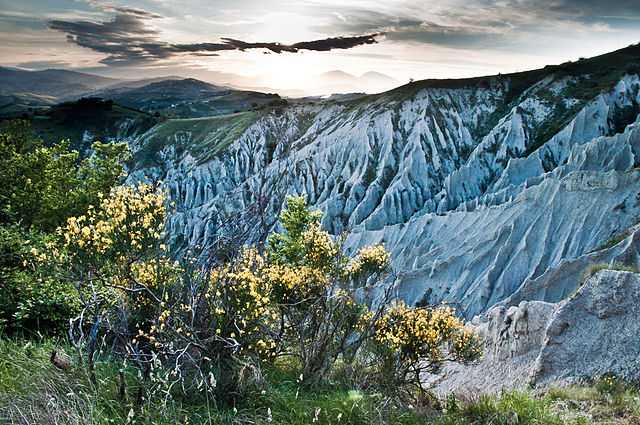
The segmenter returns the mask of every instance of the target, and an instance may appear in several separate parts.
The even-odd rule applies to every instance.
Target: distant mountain
[[[169,80],[177,80],[184,79],[181,77],[171,75],[173,76],[165,76],[148,78],[144,79],[130,80],[123,80],[115,84],[107,86],[107,90],[128,89],[139,88],[150,84],[164,81]]]
[[[360,78],[360,80],[372,84],[389,85],[394,86],[398,85],[398,81],[387,75],[374,71],[370,71],[363,74]]]
[[[138,87],[123,87],[124,83],[118,84],[115,88],[111,87],[91,93],[95,96],[112,100],[121,105],[152,113],[157,112],[166,116],[178,118],[190,118],[221,115],[260,108],[267,105],[274,105],[284,101],[276,94],[270,94],[232,89],[207,83],[196,79],[189,78],[187,79],[164,79]]]
[[[56,69],[50,69],[39,71],[31,71],[12,68],[8,68],[0,67],[0,94],[5,95],[11,95],[21,93],[30,93],[36,95],[50,96],[57,99],[68,98],[79,95],[118,83],[120,80],[72,71]]]
[[[178,108],[170,104],[182,105],[186,102],[202,101],[214,93],[218,96],[226,90],[245,93],[234,93],[233,99],[225,101],[224,113],[235,110],[231,105],[240,103],[239,110],[245,110],[252,105],[259,107],[273,100],[274,95],[261,93],[277,93],[290,97],[315,96],[363,92],[376,93],[391,89],[399,85],[396,80],[379,72],[369,71],[359,77],[340,70],[334,70],[316,76],[312,84],[305,87],[294,87],[275,89],[259,82],[260,79],[245,77],[224,73],[212,73],[197,75],[198,79],[175,76],[163,76],[132,80],[111,78],[79,72],[59,69],[51,69],[36,71],[5,67],[0,67],[0,96],[20,95],[47,96],[59,102],[77,99],[84,97],[97,97],[110,98],[119,102],[123,101],[129,106],[146,110],[161,111]],[[204,107],[201,111],[191,108],[177,113],[181,116],[203,116],[209,108]],[[142,102],[149,100],[161,104],[154,107],[143,107]],[[190,101],[187,96],[194,96]]]
[[[399,83],[391,77],[378,72],[370,71],[365,73],[359,77],[340,70],[333,70],[319,75],[317,78],[317,86],[313,89],[319,94],[349,93],[358,92],[376,93],[389,90],[399,85]]]
[[[188,99],[194,101],[210,97],[217,94],[226,88],[217,86],[195,79],[165,78],[153,78],[155,79],[122,82],[91,93],[91,97],[100,97],[114,100],[120,103],[136,104],[136,107],[141,106],[148,102],[157,102],[161,100],[165,103],[168,102],[180,102]]]
[[[319,80],[336,84],[351,84],[355,85],[358,81],[358,77],[343,71],[339,70],[332,70],[334,71],[329,71],[319,75]]]
[[[158,77],[136,80],[121,80],[64,70],[27,71],[18,69],[0,68],[0,119],[13,118],[28,115],[39,114],[56,103],[84,98],[98,98],[112,101],[122,106],[150,113],[158,113],[166,117],[179,118],[190,118],[221,115],[281,105],[285,101],[276,94],[234,89],[224,86],[211,84],[194,78]]]

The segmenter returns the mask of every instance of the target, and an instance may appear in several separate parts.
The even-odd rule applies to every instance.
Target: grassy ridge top
[[[144,136],[141,148],[135,155],[135,160],[138,165],[146,166],[152,165],[158,161],[158,154],[167,146],[174,145],[178,153],[186,151],[195,157],[200,162],[205,162],[213,158],[241,136],[248,127],[256,121],[260,115],[258,112],[243,112],[232,114],[201,118],[171,119],[157,125]]]
[[[383,93],[363,96],[353,101],[346,101],[345,104],[354,106],[368,103],[404,100],[425,89],[478,89],[487,88],[500,84],[506,85],[507,89],[504,100],[506,104],[512,103],[528,88],[537,82],[547,77],[554,76],[558,77],[569,76],[575,77],[590,76],[592,80],[592,89],[584,95],[594,95],[610,87],[613,82],[617,81],[626,73],[640,73],[640,44],[635,44],[619,50],[590,58],[583,58],[577,61],[554,65],[549,65],[543,68],[507,74],[501,74],[459,79],[428,79],[411,82]]]

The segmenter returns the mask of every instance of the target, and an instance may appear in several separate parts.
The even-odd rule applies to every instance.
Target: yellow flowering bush
[[[268,280],[263,277],[264,263],[262,256],[252,249],[245,249],[236,262],[216,268],[212,271],[209,285],[205,293],[207,308],[212,314],[212,322],[211,327],[218,339],[224,340],[237,351],[243,354],[253,354],[263,358],[268,358],[274,355],[278,344],[273,339],[272,330],[278,318],[277,312],[271,298],[271,287]]]
[[[411,361],[415,361],[419,359],[429,359],[433,364],[444,360],[445,353],[442,348],[447,344],[452,352],[464,352],[466,343],[470,342],[469,334],[461,320],[455,316],[453,309],[448,307],[430,308],[411,308],[402,303],[398,303],[387,311],[376,323],[374,341],[397,353],[404,359]]]
[[[328,271],[334,266],[339,253],[339,247],[329,234],[321,229],[319,223],[312,223],[301,235],[303,247],[304,263],[323,271]]]
[[[128,311],[125,317],[142,329],[147,329],[152,321],[151,316],[155,304],[165,296],[166,287],[176,283],[179,270],[177,264],[169,259],[164,252],[165,248],[162,242],[165,216],[165,198],[163,193],[146,184],[136,186],[120,186],[113,188],[107,196],[99,195],[100,203],[96,206],[90,206],[86,214],[76,217],[70,217],[59,231],[63,239],[61,248],[51,247],[51,252],[72,274],[71,278],[76,281],[81,292],[90,291],[93,295],[86,298],[95,304],[92,308],[112,309],[126,305]],[[109,310],[104,313],[117,314]]]
[[[267,264],[263,273],[270,286],[274,302],[278,307],[282,325],[281,334],[285,353],[297,357],[301,364],[301,371],[305,382],[312,384],[325,378],[335,362],[339,359],[351,360],[359,348],[366,333],[361,330],[370,328],[365,322],[366,306],[357,302],[353,290],[355,280],[378,273],[381,277],[388,268],[388,256],[381,245],[370,251],[364,250],[354,261],[344,254],[340,241],[321,229],[320,222],[321,215],[309,210],[304,199],[293,197],[288,199],[286,208],[281,215],[283,232],[271,235],[266,252]]]
[[[181,270],[175,261],[170,259],[163,244],[163,234],[165,215],[165,199],[163,193],[146,184],[141,184],[135,187],[123,186],[114,187],[107,195],[98,194],[98,205],[89,206],[85,214],[68,218],[65,224],[58,229],[59,241],[49,243],[46,251],[34,253],[38,260],[50,264],[61,278],[73,284],[81,302],[81,313],[73,322],[71,332],[77,345],[87,347],[88,364],[92,365],[99,335],[117,338],[119,348],[128,351],[134,351],[138,360],[146,362],[154,342],[151,338],[133,337],[137,336],[149,336],[160,308],[159,304],[168,298],[173,287],[178,286]],[[138,344],[135,349],[131,350],[132,343]]]
[[[233,259],[209,269],[185,257],[178,263],[171,258],[162,242],[165,214],[163,194],[146,185],[116,188],[85,215],[69,219],[61,232],[62,245],[49,251],[70,270],[86,302],[82,310],[91,312],[93,342],[98,338],[93,329],[102,329],[142,371],[145,379],[171,387],[177,384],[184,392],[211,391],[222,401],[241,395],[248,371],[260,371],[260,362],[269,362],[278,356],[292,356],[298,360],[303,383],[314,384],[328,377],[337,362],[352,364],[363,359],[377,363],[384,378],[380,382],[392,382],[399,388],[405,385],[409,376],[417,377],[425,364],[433,369],[446,359],[465,361],[477,355],[476,339],[449,308],[415,309],[399,303],[389,308],[383,301],[375,309],[356,297],[356,291],[363,282],[383,281],[390,269],[390,257],[382,245],[362,248],[352,259],[345,254],[340,241],[321,229],[319,214],[308,209],[302,198],[291,198],[281,216],[283,231],[270,236],[264,254],[253,248],[245,248]],[[159,363],[170,371],[155,382],[150,371]]]
[[[100,205],[96,208],[90,206],[87,214],[77,217],[70,217],[61,230],[64,240],[64,247],[70,256],[82,264],[93,261],[99,263],[99,258],[112,259],[126,259],[136,256],[144,256],[151,248],[155,248],[161,244],[165,218],[164,195],[144,183],[136,187],[120,186],[113,189],[108,197],[101,199]]]
[[[444,361],[468,362],[477,359],[481,353],[479,340],[455,314],[454,310],[448,307],[426,308],[413,308],[399,302],[389,308],[374,324],[372,343],[377,364],[380,365],[381,381],[396,388],[402,388],[404,384],[411,382],[421,389],[421,374],[426,371],[435,372]]]
[[[351,276],[356,277],[366,274],[377,273],[383,273],[389,270],[390,266],[390,255],[382,245],[378,244],[378,245],[369,246],[362,248],[348,264],[347,271]]]
[[[103,144],[99,142],[86,146],[83,153],[72,150],[69,141],[40,140],[28,121],[20,120],[2,121],[0,125],[0,221],[0,326],[4,325],[5,334],[21,333],[66,334],[69,320],[79,312],[79,303],[76,290],[70,282],[52,275],[48,263],[39,261],[48,252],[47,241],[56,239],[55,230],[71,216],[77,216],[87,211],[88,206],[97,204],[97,194],[107,192],[121,181],[124,162],[129,156],[126,144],[112,142]]]
[[[301,266],[295,267],[284,264],[272,264],[265,268],[265,277],[271,286],[274,295],[279,304],[288,305],[299,304],[299,305],[311,303],[325,292],[329,283],[329,279],[322,271],[309,266]]]

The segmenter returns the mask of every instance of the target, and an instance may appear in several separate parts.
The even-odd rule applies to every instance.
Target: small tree
[[[356,283],[372,279],[381,280],[389,270],[389,255],[381,246],[362,250],[353,260],[343,253],[340,240],[336,240],[320,228],[321,213],[308,210],[304,198],[293,197],[288,199],[287,208],[282,212],[281,221],[285,232],[273,234],[269,239],[267,257],[270,263],[265,274],[273,288],[273,293],[281,315],[281,334],[287,354],[293,355],[300,359],[302,375],[306,383],[313,384],[327,377],[329,371],[339,357],[351,362],[361,342],[364,314],[367,310],[366,306],[357,302],[353,290]],[[379,312],[369,318],[379,317]]]
[[[59,231],[62,241],[61,247],[51,244],[46,255],[52,259],[62,279],[72,282],[76,289],[82,305],[82,310],[71,330],[71,334],[78,346],[85,346],[89,368],[93,371],[93,363],[99,334],[106,332],[116,338],[117,346],[122,350],[137,353],[136,360],[141,361],[148,360],[148,352],[141,352],[131,345],[133,334],[147,331],[152,324],[151,315],[165,297],[175,278],[177,267],[164,253],[165,248],[162,242],[165,215],[164,196],[146,184],[135,188],[123,186],[113,189],[107,196],[99,195],[100,202],[96,207],[90,206],[86,214],[69,218],[66,223]]]
[[[80,304],[73,287],[67,281],[48,275],[46,270],[41,270],[33,252],[46,252],[46,242],[52,239],[56,228],[64,223],[68,217],[84,214],[90,205],[96,205],[99,193],[108,193],[123,177],[123,162],[129,155],[125,144],[116,143],[104,144],[97,142],[93,144],[90,155],[82,159],[77,151],[69,150],[69,142],[60,142],[48,147],[36,137],[27,121],[10,121],[1,124],[0,133],[0,179],[3,183],[0,187],[0,291],[0,324],[5,323],[9,332],[21,330],[49,333],[65,332],[68,319],[76,314]]]
[[[435,372],[444,361],[468,362],[476,359],[480,353],[478,340],[464,325],[451,308],[411,308],[402,303],[391,304],[388,290],[373,309],[355,299],[355,290],[367,284],[383,286],[390,270],[390,254],[380,245],[364,247],[352,258],[345,255],[339,241],[320,229],[320,213],[309,211],[303,198],[289,198],[287,207],[280,216],[284,232],[272,235],[267,250],[267,257],[271,263],[266,272],[282,316],[282,336],[285,340],[284,347],[301,360],[303,378],[309,383],[316,383],[327,376],[338,358],[348,364],[355,362],[375,376],[375,385],[395,394],[404,393],[408,386],[424,392],[420,375],[425,371]]]

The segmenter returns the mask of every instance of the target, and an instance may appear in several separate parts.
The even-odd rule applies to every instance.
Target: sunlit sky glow
[[[225,0],[109,0],[0,0],[0,64],[31,69],[66,68],[125,78],[137,78],[166,75],[190,76],[220,83],[279,89],[300,89],[318,83],[318,74],[337,69],[356,76],[375,71],[391,77],[389,84],[403,83],[411,79],[465,77],[525,70],[607,52],[640,41],[640,0],[415,0],[387,0],[383,2],[367,0]],[[223,37],[250,43],[281,43],[292,47],[290,52],[276,53],[267,49],[225,44]],[[343,36],[343,48],[337,49],[334,41],[327,41],[319,48],[297,43],[329,39]],[[372,45],[361,37],[380,34]]]

